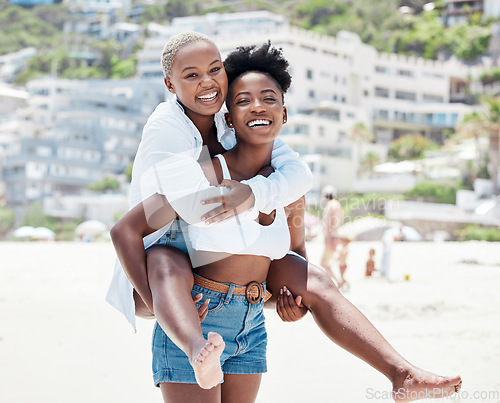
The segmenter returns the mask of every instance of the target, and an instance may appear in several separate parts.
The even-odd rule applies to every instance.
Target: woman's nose
[[[257,99],[256,99],[251,102],[251,111],[258,112],[260,112],[265,111],[265,107],[264,103]]]

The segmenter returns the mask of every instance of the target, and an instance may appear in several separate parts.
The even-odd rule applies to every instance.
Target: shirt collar
[[[217,133],[217,139],[222,146],[227,150],[233,148],[236,144],[236,137],[233,129],[228,127],[224,116],[227,111],[224,105],[219,112],[215,114],[214,119],[216,127]],[[174,96],[175,102],[177,106],[184,115],[189,119],[185,114],[185,110],[184,108],[175,95]]]

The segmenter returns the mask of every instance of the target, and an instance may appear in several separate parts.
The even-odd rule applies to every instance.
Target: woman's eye
[[[209,71],[212,73],[217,72],[221,70],[221,68],[219,67],[215,67]]]
[[[271,102],[275,102],[276,100],[276,99],[272,97],[268,97],[264,99],[264,101]]]
[[[236,100],[236,104],[244,104],[250,102],[246,99],[241,99],[237,101]]]
[[[187,75],[186,78],[190,78],[197,77],[197,74],[195,73],[191,73]]]

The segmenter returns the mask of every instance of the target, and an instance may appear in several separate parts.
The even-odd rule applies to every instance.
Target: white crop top
[[[268,226],[263,226],[257,222],[259,212],[253,209],[219,223],[201,227],[192,225],[187,227],[192,248],[199,251],[222,252],[233,254],[266,256],[273,260],[282,258],[286,255],[290,247],[290,235],[285,212],[283,207],[278,207],[276,211],[275,220]],[[224,179],[231,179],[225,159],[222,155],[217,155],[221,165]]]

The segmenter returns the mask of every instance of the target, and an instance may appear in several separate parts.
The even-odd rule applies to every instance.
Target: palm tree
[[[374,140],[374,136],[372,132],[366,127],[364,123],[358,122],[352,127],[350,136],[348,137],[357,144],[357,158],[359,163],[362,157],[361,154],[361,143],[369,143]]]
[[[479,139],[481,136],[486,134],[481,115],[477,112],[472,112],[472,113],[465,115],[461,122],[457,128],[456,136],[453,136],[455,140],[459,140],[467,138],[474,138],[475,146],[476,150],[476,166],[479,168],[483,160],[482,149],[481,151]]]
[[[373,172],[375,166],[379,164],[381,160],[380,156],[377,153],[373,152],[369,152],[365,154],[360,162],[360,166],[361,170],[369,172]]]
[[[500,191],[498,184],[499,155],[500,151],[499,149],[500,143],[500,99],[490,96],[484,96],[482,99],[483,111],[480,113],[483,126],[489,135],[489,146],[491,169],[491,179],[493,183],[493,193],[498,195]]]

